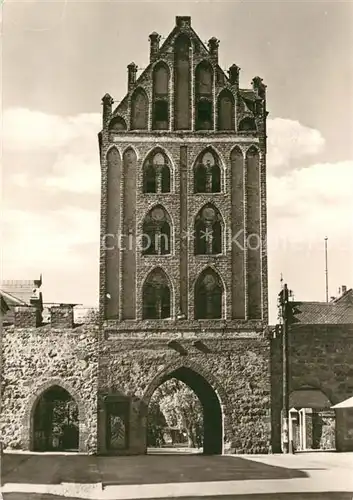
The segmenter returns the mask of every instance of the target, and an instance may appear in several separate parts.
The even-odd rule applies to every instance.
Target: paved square
[[[160,454],[131,457],[103,457],[78,455],[14,454],[4,454],[2,467],[3,498],[7,500],[55,500],[59,498],[101,500],[154,499],[179,498],[194,500],[201,498],[205,500],[233,498],[259,500],[306,500],[353,500],[353,454],[323,453],[292,455],[223,456],[213,457],[191,454]]]

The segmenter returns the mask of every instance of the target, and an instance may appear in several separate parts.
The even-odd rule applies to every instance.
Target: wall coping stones
[[[192,331],[198,332],[200,333],[206,330],[209,331],[216,331],[225,332],[238,330],[245,331],[263,331],[267,326],[267,322],[260,320],[176,320],[172,319],[170,320],[129,320],[122,321],[112,320],[107,320],[103,322],[103,327],[109,329],[120,331]]]
[[[157,339],[162,339],[166,341],[177,339],[198,339],[203,338],[219,340],[223,340],[250,339],[255,338],[253,339],[265,338],[263,332],[257,332],[253,331],[245,332],[225,332],[227,333],[219,332],[174,332],[161,332],[157,333],[147,332],[135,332],[131,331],[119,332],[108,329],[104,332],[108,338],[112,340],[117,339],[150,339],[148,340]]]

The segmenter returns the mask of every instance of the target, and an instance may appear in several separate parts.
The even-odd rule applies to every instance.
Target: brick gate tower
[[[240,89],[239,84],[239,67],[233,64],[225,75],[218,63],[219,41],[213,36],[206,47],[192,28],[190,17],[177,17],[175,27],[160,47],[160,34],[150,34],[150,62],[139,76],[135,63],[128,64],[128,93],[114,110],[110,94],[103,96],[103,127],[99,137],[102,182],[101,205],[100,300],[101,329],[98,392],[98,453],[137,454],[146,452],[146,427],[149,401],[155,389],[168,378],[174,377],[188,384],[200,399],[204,413],[204,452],[214,454],[233,452],[267,452],[270,445],[270,366],[269,343],[264,333],[267,322],[266,190],[266,93],[261,78],[254,77],[251,89]]]

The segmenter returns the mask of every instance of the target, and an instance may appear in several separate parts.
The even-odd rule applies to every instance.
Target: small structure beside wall
[[[290,396],[290,402],[291,406],[290,415],[291,416],[290,423],[289,434],[294,446],[294,450],[299,451],[313,450],[317,449],[326,450],[336,448],[335,441],[335,434],[336,422],[335,411],[331,409],[332,404],[330,400],[319,390],[311,388],[304,388],[304,389],[293,391]]]

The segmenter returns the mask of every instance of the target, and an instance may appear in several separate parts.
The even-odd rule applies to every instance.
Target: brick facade
[[[239,68],[233,65],[228,78],[218,65],[218,40],[210,39],[209,52],[192,29],[190,18],[178,17],[174,29],[160,48],[157,33],[151,34],[151,63],[136,80],[136,65],[129,64],[128,94],[113,112],[109,94],[103,98],[103,128],[100,134],[101,184],[101,241],[106,240],[105,233],[125,235],[125,245],[130,237],[133,244],[128,250],[116,247],[106,251],[101,244],[100,265],[100,310],[102,333],[100,347],[99,392],[100,418],[98,439],[101,452],[107,453],[108,398],[125,398],[131,405],[129,420],[129,442],[126,449],[109,453],[145,453],[146,420],[142,417],[143,394],[155,378],[166,371],[177,376],[173,367],[177,364],[194,373],[195,381],[203,368],[202,376],[218,395],[216,386],[222,387],[223,401],[220,396],[223,417],[221,449],[242,452],[267,452],[270,447],[270,344],[263,334],[268,319],[266,231],[266,116],[265,87],[259,78],[254,78],[252,90],[239,90]],[[194,243],[183,236],[193,229],[197,215],[206,204],[210,204],[220,213],[222,228],[222,254],[194,255]],[[169,255],[144,255],[135,240],[142,234],[145,217],[156,205],[162,205],[171,222],[172,247]],[[170,287],[170,319],[143,319],[143,287],[148,275],[156,268],[163,269]],[[217,320],[195,319],[196,283],[202,272],[210,268],[216,272],[223,287],[221,318]],[[143,187],[144,165],[154,150],[163,152],[168,161],[171,176],[170,193],[145,193]],[[194,193],[195,166],[206,151],[211,152],[221,171],[220,192]],[[168,125],[165,130],[154,130],[154,70],[164,65],[168,86]],[[212,101],[211,130],[198,130],[198,102],[204,98],[199,89],[198,71],[202,64],[208,69],[211,81],[207,97]],[[220,99],[226,95],[234,114],[230,122],[233,129],[220,131]],[[244,118],[252,118],[257,130],[242,131],[239,125]],[[202,353],[195,348],[195,340],[206,344],[208,351]],[[182,356],[171,347],[176,340],[181,344]],[[140,106],[141,117],[135,118],[136,106]],[[189,48],[185,54],[177,52],[184,46]],[[232,159],[236,150],[238,155],[235,166]],[[143,115],[147,113],[148,119],[145,128]],[[237,244],[231,240],[238,233]],[[122,127],[115,127],[116,122],[123,123]],[[236,167],[238,178],[233,173]],[[250,241],[254,234],[256,241]]]

